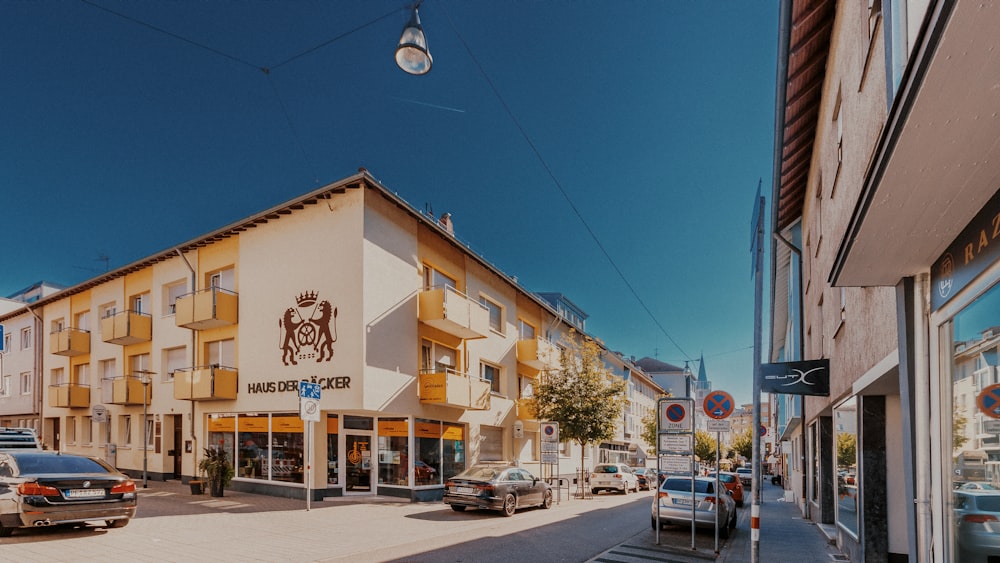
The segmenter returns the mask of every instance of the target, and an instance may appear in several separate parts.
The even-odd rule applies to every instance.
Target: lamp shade
[[[419,15],[415,7],[410,19],[403,31],[395,53],[396,64],[405,72],[415,75],[423,75],[430,71],[432,64],[432,58],[427,47],[426,39],[419,21]]]

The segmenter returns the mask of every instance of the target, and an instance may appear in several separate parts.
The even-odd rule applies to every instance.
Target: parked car
[[[729,492],[723,486],[717,493],[714,479],[703,477],[694,478],[695,495],[692,499],[692,478],[671,476],[665,479],[659,488],[651,507],[651,526],[655,530],[657,526],[657,511],[659,507],[659,525],[684,524],[690,526],[692,518],[692,503],[694,507],[695,526],[700,527],[713,527],[718,524],[720,537],[727,538],[736,526],[736,511],[735,502]]]
[[[135,483],[128,477],[101,460],[81,455],[26,449],[0,451],[0,537],[10,536],[16,528],[22,528],[102,521],[107,528],[119,528],[127,525],[136,512],[137,499]]]
[[[0,450],[11,449],[20,449],[41,450],[42,447],[33,428],[4,427],[0,427]]]
[[[1000,490],[1000,488],[997,487],[988,482],[968,482],[963,484],[958,488],[961,490]]]
[[[616,490],[628,495],[630,491],[638,491],[638,480],[628,465],[620,463],[605,463],[596,465],[591,473],[590,482],[591,491],[596,494],[604,490]]]
[[[432,479],[437,470],[421,460],[414,460],[414,470],[416,479],[421,480],[425,480]]]
[[[730,493],[737,507],[742,507],[744,504],[744,488],[738,474],[731,472],[718,472],[718,479]],[[708,477],[715,480],[715,473],[710,473]]]
[[[638,488],[644,490],[651,490],[653,486],[655,470],[647,468],[634,468],[632,473],[636,476]]]
[[[547,509],[551,507],[553,496],[549,485],[523,468],[488,465],[476,465],[447,480],[443,501],[456,511],[463,511],[469,507],[498,510],[505,516],[513,516],[517,509],[526,507],[537,506]]]
[[[752,469],[748,467],[741,467],[736,469],[736,474],[738,475],[741,482],[744,486],[752,486]]]
[[[959,490],[954,492],[954,511],[958,553],[958,560],[964,563],[985,563],[995,560],[1000,553],[1000,491],[992,490]]]

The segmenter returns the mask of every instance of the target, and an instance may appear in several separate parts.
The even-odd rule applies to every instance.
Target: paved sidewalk
[[[766,481],[762,494],[763,503],[760,507],[760,532],[758,561],[786,561],[798,563],[830,563],[836,561],[847,561],[836,547],[830,543],[820,526],[802,518],[801,513],[796,504],[784,502],[784,490]],[[655,532],[647,527],[643,532],[591,560],[594,563],[648,563],[652,562],[691,563],[714,561],[729,563],[750,562],[752,546],[750,524],[751,505],[749,501],[739,511],[737,530],[730,539],[720,543],[720,551],[717,556],[714,551],[714,534],[709,530],[698,530],[695,550],[691,550],[689,541],[682,545],[656,544]]]

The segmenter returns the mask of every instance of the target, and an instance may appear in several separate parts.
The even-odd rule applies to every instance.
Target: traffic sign
[[[691,457],[687,456],[667,455],[660,457],[660,468],[669,473],[691,473]]]
[[[719,420],[727,418],[733,413],[735,406],[735,402],[732,396],[728,393],[724,391],[713,391],[708,393],[704,400],[703,405],[704,412],[711,418]]]
[[[659,431],[664,432],[691,432],[693,415],[691,411],[691,403],[689,399],[678,399],[676,400],[666,399],[659,401]]]
[[[981,393],[977,396],[976,401],[979,408],[986,415],[993,418],[1000,418],[1000,384],[994,384],[983,389]]]
[[[559,425],[555,422],[543,422],[541,425],[541,442],[559,442]]]
[[[319,384],[305,381],[301,381],[298,386],[300,398],[313,399],[319,400],[321,397],[321,389]]]
[[[321,395],[320,385],[316,383],[312,383],[302,380],[299,384],[300,408],[300,417],[303,421],[312,422],[320,422],[320,407],[319,403]]]
[[[669,452],[690,454],[692,452],[691,441],[691,436],[686,434],[660,434],[658,446],[659,453],[665,453]]]
[[[762,437],[767,435],[767,428],[764,424],[760,425],[760,436],[762,436]]]
[[[725,420],[712,419],[707,421],[707,431],[712,432],[731,432],[731,421]]]

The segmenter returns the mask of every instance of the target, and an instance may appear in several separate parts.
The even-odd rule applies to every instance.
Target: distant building
[[[31,285],[8,296],[7,299],[23,303],[33,303],[41,299],[64,289],[66,286],[44,281],[40,281]]]
[[[680,367],[649,357],[645,357],[635,362],[647,375],[668,394],[672,397],[689,397],[691,393],[691,374],[689,369]]]
[[[554,307],[561,318],[581,332],[586,332],[585,323],[588,316],[585,312],[562,294],[561,293],[546,292],[535,294],[544,300]]]

